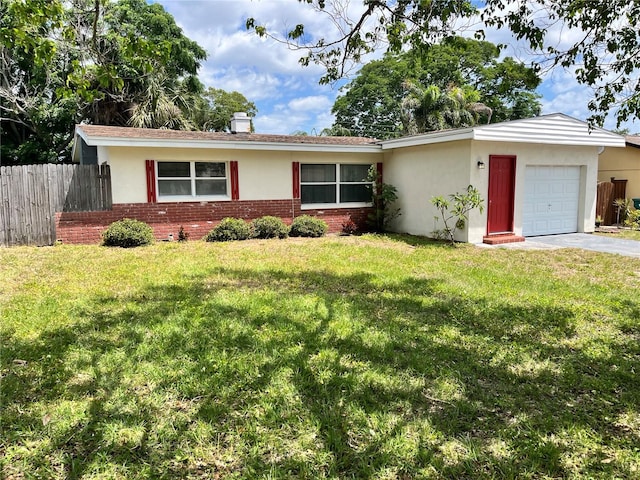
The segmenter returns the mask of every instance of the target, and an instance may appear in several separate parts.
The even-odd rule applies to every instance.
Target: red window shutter
[[[147,197],[147,203],[153,203],[157,202],[156,185],[155,162],[154,160],[146,160],[145,164],[146,166]]]
[[[382,162],[378,162],[376,165],[377,174],[378,174],[379,183],[382,183],[383,175],[383,164]]]
[[[230,161],[230,166],[231,188],[231,200],[239,200],[239,189],[238,166],[238,161]]]
[[[293,199],[300,199],[300,166],[299,162],[292,162],[293,194]]]

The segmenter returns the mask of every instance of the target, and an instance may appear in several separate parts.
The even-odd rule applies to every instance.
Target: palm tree
[[[486,113],[490,121],[490,108],[483,104],[478,102],[479,94],[474,88],[451,86],[444,92],[434,84],[425,88],[410,81],[405,81],[403,86],[408,93],[401,102],[401,116],[404,128],[408,135],[452,128],[460,128],[476,125],[479,118],[479,113]]]

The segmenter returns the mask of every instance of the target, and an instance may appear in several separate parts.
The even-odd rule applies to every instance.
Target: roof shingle
[[[89,137],[129,139],[207,141],[253,142],[296,144],[334,145],[374,145],[378,143],[378,139],[362,137],[303,136],[266,134],[187,131],[108,126],[80,124],[76,127]]]

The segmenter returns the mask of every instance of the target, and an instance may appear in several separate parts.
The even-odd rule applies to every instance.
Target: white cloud
[[[314,96],[311,96],[293,99],[288,103],[288,107],[293,111],[298,112],[323,112],[332,107],[333,101],[326,96],[318,95]]]
[[[305,51],[295,51],[270,39],[261,38],[244,28],[247,18],[252,17],[272,31],[282,33],[299,23],[303,23],[310,38],[336,38],[341,27],[306,3],[291,0],[157,0],[172,14],[187,36],[207,50],[209,57],[200,70],[200,77],[205,85],[230,91],[239,91],[258,106],[258,114],[254,122],[257,132],[272,133],[289,133],[301,129],[315,134],[332,123],[331,107],[338,92],[336,87],[317,85],[324,68],[314,65],[304,68],[298,61]],[[558,111],[583,119],[589,116],[587,105],[592,93],[590,89],[577,83],[574,69],[557,68],[543,74],[543,83],[541,89],[544,114]],[[509,45],[503,53],[527,64],[540,58],[522,41],[516,41],[509,30],[485,29],[488,41]],[[553,45],[561,49],[575,42],[581,32],[555,24],[548,27],[548,40]],[[362,0],[342,0],[342,7],[348,11],[351,18],[357,18],[363,9]],[[382,47],[366,58],[379,58],[384,51]],[[640,125],[629,122],[625,125],[633,131],[640,129]],[[480,26],[472,20],[466,25],[469,30]],[[615,122],[608,118],[606,128],[615,128]]]

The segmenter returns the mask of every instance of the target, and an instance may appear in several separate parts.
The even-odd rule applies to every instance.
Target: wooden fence
[[[55,222],[55,212],[111,210],[112,205],[110,171],[108,165],[72,165],[44,164],[4,167],[0,167],[0,246],[27,245],[51,245],[56,241]]]
[[[615,199],[622,199],[626,198],[626,189],[627,179],[618,180],[611,177],[611,182],[598,182],[597,187],[596,215],[601,217],[604,225],[615,225],[618,221],[618,210],[614,203]]]

